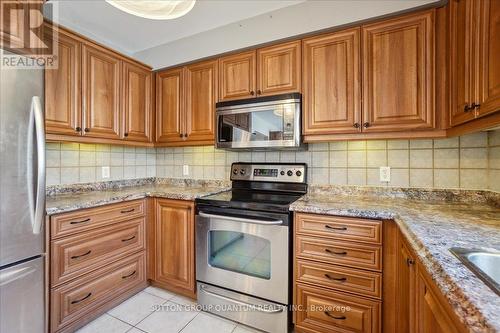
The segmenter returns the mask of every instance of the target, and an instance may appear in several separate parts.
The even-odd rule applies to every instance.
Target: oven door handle
[[[283,308],[274,309],[272,310],[265,308],[259,308],[258,305],[242,301],[231,297],[225,296],[209,291],[205,289],[204,285],[200,285],[200,289],[205,293],[211,296],[224,300],[236,303],[240,305],[248,306],[260,312],[269,313],[278,313],[283,312]]]
[[[200,210],[199,215],[206,218],[214,218],[232,221],[245,223],[249,223],[265,225],[279,225],[283,224],[283,220],[274,220],[266,221],[253,219],[236,217],[219,215],[212,214],[201,212]]]

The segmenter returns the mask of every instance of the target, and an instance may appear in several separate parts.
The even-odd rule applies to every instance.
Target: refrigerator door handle
[[[42,228],[45,212],[45,144],[44,121],[42,108],[40,98],[37,96],[33,96],[31,105],[28,135],[28,161],[31,161],[31,166],[28,162],[28,183],[29,189],[28,194],[29,205],[32,211],[31,214],[32,226],[33,234],[39,234]],[[33,189],[33,153],[36,153],[37,159],[36,165],[37,173],[37,181],[36,190]],[[36,138],[36,152],[34,152],[33,141],[34,143],[33,132],[35,132]],[[33,198],[35,190],[37,195]]]

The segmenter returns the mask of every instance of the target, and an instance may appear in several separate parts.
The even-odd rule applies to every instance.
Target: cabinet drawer
[[[328,263],[359,268],[381,271],[382,267],[382,252],[380,246],[362,244],[317,238],[296,235],[296,257],[303,259],[308,259],[322,261]]]
[[[298,284],[296,288],[296,302],[300,309],[296,314],[296,327],[298,331],[307,332],[345,332],[376,333],[381,331],[381,306],[380,302],[357,297],[351,295]]]
[[[381,233],[382,222],[377,220],[330,216],[311,214],[296,214],[296,221],[297,233],[305,234],[344,240],[350,240],[360,242],[365,242],[380,245],[382,244],[382,231]]]
[[[145,249],[145,218],[141,218],[113,225],[105,228],[101,228],[95,231],[68,237],[51,242],[51,285],[55,286],[78,276],[86,273],[93,269],[101,267],[106,264],[120,258],[137,251]]]
[[[51,290],[51,331],[53,332],[90,314],[111,299],[141,284],[146,284],[145,267],[145,251],[140,252],[127,258],[106,266],[83,277]]]
[[[143,216],[145,215],[145,204],[144,200],[137,200],[116,204],[108,205],[96,208],[80,210],[73,212],[51,216],[51,238],[54,239],[73,234],[79,232],[89,230],[98,227]]]
[[[298,282],[313,284],[319,287],[323,287],[370,297],[381,298],[382,280],[381,273],[359,270],[340,266],[301,260],[296,260],[296,278]]]

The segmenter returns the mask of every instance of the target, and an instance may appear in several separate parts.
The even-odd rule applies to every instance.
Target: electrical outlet
[[[102,169],[102,179],[109,179],[110,177],[110,167],[108,166],[103,166]]]
[[[379,176],[380,180],[380,182],[390,182],[391,174],[391,172],[390,167],[380,167],[379,172],[380,172]]]
[[[183,176],[189,176],[189,165],[183,165]]]

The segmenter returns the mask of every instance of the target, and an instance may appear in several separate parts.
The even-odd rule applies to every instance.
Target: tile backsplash
[[[500,191],[500,130],[487,132],[481,132],[454,138],[430,140],[388,140],[344,141],[310,144],[307,151],[291,152],[234,152],[215,149],[211,146],[176,148],[134,148],[118,146],[82,144],[51,143],[47,145],[47,172],[48,184],[60,184],[97,181],[102,180],[101,173],[102,166],[111,166],[111,179],[127,179],[157,176],[161,177],[207,179],[228,179],[231,162],[296,162],[307,163],[309,167],[308,179],[311,184],[386,186],[440,188],[483,189]],[[391,183],[379,182],[379,166],[391,166]],[[189,176],[183,176],[183,165],[189,165]]]

